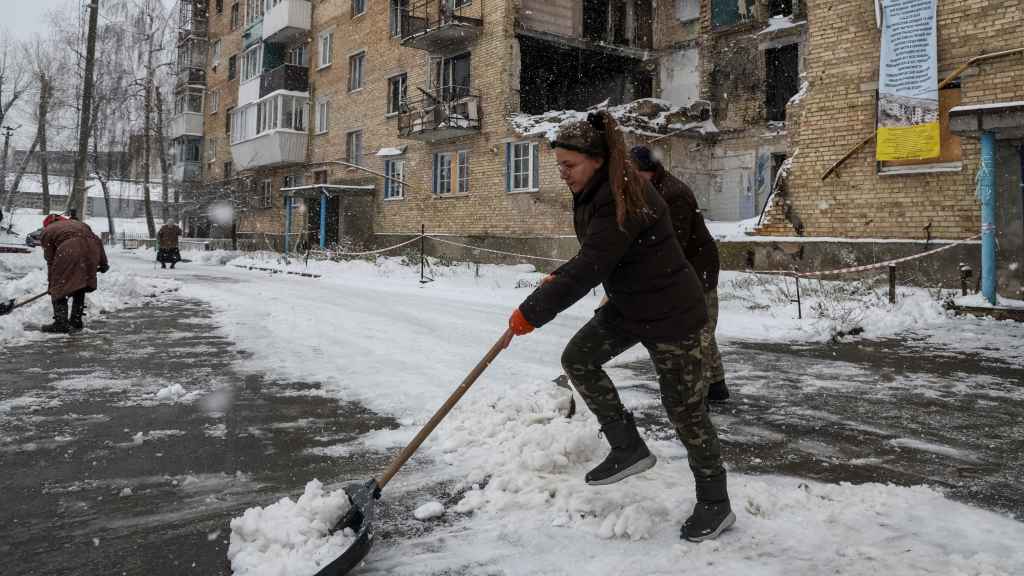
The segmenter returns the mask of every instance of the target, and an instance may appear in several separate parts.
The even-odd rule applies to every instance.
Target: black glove
[[[101,273],[105,274],[109,269],[109,265],[105,264],[98,266],[98,272]]]

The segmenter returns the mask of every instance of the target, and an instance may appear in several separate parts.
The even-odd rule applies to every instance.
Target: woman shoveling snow
[[[551,274],[514,312],[508,323],[515,336],[522,336],[547,323],[602,283],[609,299],[567,344],[562,356],[563,369],[598,420],[611,449],[606,459],[586,475],[588,485],[608,485],[651,468],[657,462],[638,433],[632,414],[626,411],[603,365],[639,342],[647,348],[658,373],[663,405],[687,451],[696,486],[697,504],[681,529],[681,537],[695,542],[714,538],[735,522],[728,495],[717,433],[704,407],[708,387],[701,375],[700,332],[707,319],[702,287],[676,240],[667,205],[628,160],[624,140],[612,115],[602,111],[561,126],[553,143],[561,177],[572,190],[575,232],[582,246],[574,258]]]

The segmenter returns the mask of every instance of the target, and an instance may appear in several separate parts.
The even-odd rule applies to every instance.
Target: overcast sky
[[[73,3],[80,4],[81,0],[0,0],[1,7],[0,12],[0,26],[7,32],[20,39],[30,38],[35,32],[45,33],[48,27],[47,13],[55,9]]]

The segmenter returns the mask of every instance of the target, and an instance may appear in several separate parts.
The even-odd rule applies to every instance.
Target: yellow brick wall
[[[880,39],[871,2],[843,2],[831,0],[808,0],[809,44],[804,63],[811,89],[801,105],[800,127],[791,144],[798,151],[788,186],[793,208],[806,227],[806,235],[889,238],[925,238],[924,228],[930,223],[932,238],[961,239],[978,233],[980,212],[974,195],[979,153],[977,141],[961,140],[963,167],[959,172],[916,175],[877,175],[873,142],[845,162],[836,175],[823,182],[819,178],[829,167],[874,130]],[[978,0],[944,0],[938,3],[938,53],[940,78],[976,55],[1021,46],[1010,39],[1020,39],[1024,1],[985,2]],[[962,77],[962,101],[963,105],[1024,100],[1024,56],[978,65]],[[774,205],[762,233],[791,235],[794,231],[782,218],[780,205]]]
[[[204,120],[203,178],[206,182],[216,182],[224,179],[223,165],[225,161],[231,160],[230,139],[225,132],[225,122],[228,115],[227,109],[236,105],[238,100],[238,78],[228,80],[228,61],[233,54],[240,57],[241,45],[241,32],[244,27],[244,23],[235,31],[230,31],[230,16],[232,0],[225,0],[223,13],[218,14],[214,3],[210,2],[208,39],[210,47],[218,39],[222,40],[221,59],[218,65],[214,67],[211,54],[208,60],[207,79],[206,114]],[[210,106],[210,93],[219,89],[220,97],[219,106],[217,112],[212,112]],[[210,148],[214,150],[211,161]]]
[[[557,174],[552,153],[541,143],[541,191],[526,193],[505,193],[505,142],[516,140],[507,120],[515,99],[511,98],[515,52],[510,0],[480,0],[484,22],[482,36],[471,45],[473,89],[481,94],[481,134],[433,144],[399,139],[397,117],[387,115],[388,78],[400,72],[408,73],[408,95],[412,100],[421,97],[417,87],[427,88],[428,56],[425,51],[401,47],[399,39],[390,37],[386,2],[369,2],[367,12],[353,18],[350,1],[313,0],[313,26],[310,32],[310,132],[316,127],[316,99],[326,96],[331,102],[329,131],[310,136],[309,164],[254,171],[242,174],[256,181],[271,177],[277,190],[284,175],[302,173],[310,184],[314,170],[327,169],[331,183],[366,179],[366,172],[318,163],[346,159],[346,134],[353,130],[363,130],[363,167],[383,173],[384,159],[375,155],[380,148],[406,146],[406,180],[410,184],[402,200],[383,200],[383,179],[378,177],[374,214],[368,214],[380,234],[417,231],[421,224],[436,233],[469,234],[542,235],[571,233],[570,199]],[[224,110],[237,102],[238,81],[226,81],[227,57],[240,51],[242,29],[229,31],[230,3],[226,1],[224,14],[211,13],[210,38],[224,38],[222,61],[216,72],[209,71],[209,88],[221,90],[220,111],[206,116],[207,141],[216,144],[215,163],[206,165],[205,179],[210,183],[223,179],[223,161],[230,158],[230,147],[224,131]],[[436,197],[431,193],[432,157],[435,152],[470,150],[471,182],[469,195]],[[243,212],[241,228],[254,231],[279,232],[284,229],[281,195],[276,193],[274,209],[253,209]],[[348,92],[349,55],[365,49],[364,88]],[[318,71],[318,32],[331,28],[335,30],[333,64]]]

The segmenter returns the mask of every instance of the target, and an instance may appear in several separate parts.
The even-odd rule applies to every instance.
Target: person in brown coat
[[[157,261],[161,263],[161,268],[166,268],[169,262],[171,269],[174,269],[176,263],[181,260],[179,246],[179,237],[183,235],[181,228],[172,220],[164,224],[158,232],[158,248]]]
[[[708,321],[701,334],[703,362],[703,377],[708,384],[708,401],[714,403],[726,402],[730,394],[725,382],[725,372],[715,336],[718,317],[718,295],[717,290],[720,262],[717,246],[707,227],[693,192],[685,183],[667,172],[662,163],[652,155],[651,150],[644,146],[635,146],[632,150],[632,158],[641,175],[655,186],[668,205],[677,239],[687,259],[693,266],[703,286],[705,300],[708,310]]]
[[[54,313],[54,322],[43,327],[42,331],[52,333],[66,333],[84,328],[85,294],[97,290],[97,272],[104,273],[110,268],[102,242],[85,223],[51,214],[44,219],[44,231],[41,238],[41,244],[48,267],[48,286]],[[68,297],[72,299],[70,318],[68,311]]]

